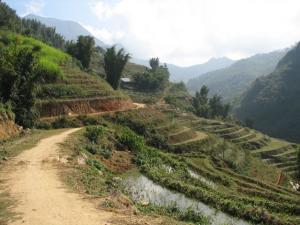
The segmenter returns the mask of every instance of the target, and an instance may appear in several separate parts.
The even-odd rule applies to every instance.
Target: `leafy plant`
[[[100,125],[96,126],[90,126],[86,128],[85,136],[93,143],[98,143],[100,137],[101,138],[103,136],[106,130],[107,129],[103,126]]]
[[[142,151],[142,150],[144,147],[144,141],[143,137],[142,137],[138,135],[130,129],[129,128],[125,128],[122,133],[122,134],[119,139],[119,141],[123,146],[128,148],[130,150],[136,152]]]

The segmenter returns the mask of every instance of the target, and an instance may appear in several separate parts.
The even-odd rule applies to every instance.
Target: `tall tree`
[[[83,67],[87,69],[89,67],[93,50],[95,46],[95,42],[93,37],[89,36],[79,36],[76,43],[71,42],[67,43],[67,47],[66,48],[68,53],[80,61]]]
[[[227,117],[230,109],[230,104],[224,104],[222,100],[221,96],[215,95],[211,98],[208,98],[209,89],[204,85],[203,85],[198,93],[197,91],[193,100],[193,106],[195,110],[196,115],[207,118],[214,118],[219,116],[223,117]]]
[[[38,48],[20,47],[16,45],[3,48],[1,48],[0,61],[0,96],[1,100],[5,103],[11,103],[13,111],[15,115],[15,119],[17,123],[25,127],[32,127],[37,117],[37,114],[34,108],[35,100],[35,89],[39,79],[37,75],[36,71],[38,60],[37,56]]]
[[[106,79],[107,81],[115,90],[119,88],[120,80],[122,72],[126,64],[129,60],[130,59],[130,55],[129,54],[125,52],[123,48],[118,51],[117,52],[115,46],[110,47],[112,48],[108,48],[104,56],[104,67],[106,75]]]
[[[208,94],[209,90],[206,85],[202,86],[199,92],[196,92],[195,96],[193,99],[193,105],[196,111],[196,113],[198,116],[208,118],[209,116],[209,106],[208,102],[209,102],[208,98]]]
[[[151,58],[149,61],[149,63],[152,69],[152,71],[156,71],[159,66],[159,58]]]

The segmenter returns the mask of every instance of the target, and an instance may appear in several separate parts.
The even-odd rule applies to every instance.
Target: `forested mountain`
[[[183,67],[172,64],[166,63],[169,70],[171,76],[169,80],[177,82],[181,81],[186,82],[190,79],[194,78],[208,72],[216,70],[225,68],[229,66],[234,63],[234,60],[232,60],[226,57],[223,57],[219,58],[212,58],[206,62],[202,64],[198,64],[186,67]],[[148,66],[149,62],[146,60],[136,59],[132,59],[132,62],[143,65]]]
[[[195,79],[191,79],[187,84],[188,90],[193,93],[197,91],[205,84],[210,90],[211,95],[217,94],[222,96],[225,101],[231,101],[239,97],[242,93],[248,89],[253,81],[257,78],[270,73],[274,70],[279,60],[286,54],[287,50],[282,50],[264,54],[258,54],[248,58],[240,60],[236,62],[229,67],[204,74]]]
[[[299,87],[300,79],[300,44],[299,44],[287,53],[285,57],[280,60],[274,72],[273,72],[267,76],[257,79],[243,97],[240,108],[238,109],[236,113],[239,119],[243,120],[247,119],[253,121],[254,127],[269,134],[279,137],[295,141],[300,141],[300,133],[299,129],[300,125],[300,116],[299,112],[300,108],[300,85]]]
[[[74,21],[55,19],[57,18],[48,18],[35,15],[31,14],[28,15],[24,18],[29,19],[38,21],[50,27],[56,28],[56,32],[57,32],[63,36],[66,40],[77,40],[78,36],[82,35],[85,36],[93,36],[92,34],[81,25],[78,23]],[[108,47],[105,43],[98,39],[94,37],[96,45],[100,46],[101,47]]]

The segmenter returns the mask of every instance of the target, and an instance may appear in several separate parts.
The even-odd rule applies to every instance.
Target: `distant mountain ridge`
[[[226,57],[222,57],[220,58],[212,58],[206,62],[202,64],[198,64],[190,66],[184,67],[179,66],[172,64],[166,63],[168,68],[171,75],[170,79],[173,81],[177,82],[181,81],[186,82],[191,79],[201,75],[208,72],[228,67],[228,66],[232,65],[235,61]],[[146,60],[136,59],[132,59],[132,62],[143,65],[148,66],[149,66],[149,62]]]
[[[250,86],[253,81],[257,78],[270,73],[274,70],[277,64],[282,57],[286,54],[287,50],[281,50],[263,54],[257,54],[251,57],[237,61],[230,66],[222,69],[206,73],[196,78],[192,79],[187,83],[187,87],[190,92],[193,93],[197,91],[205,84],[210,90],[211,95],[217,94],[222,96],[225,101],[232,101],[235,99],[240,97]]]
[[[28,19],[32,19],[40,22],[50,27],[54,27],[55,28],[57,33],[61,34],[67,40],[76,40],[78,36],[83,35],[88,35],[93,36],[92,34],[81,25],[78,23],[74,21],[68,20],[62,20],[60,19],[43,17],[32,14],[30,14],[24,17],[24,18]],[[104,48],[108,47],[109,46],[99,39],[95,37],[94,36],[96,44],[97,45]]]

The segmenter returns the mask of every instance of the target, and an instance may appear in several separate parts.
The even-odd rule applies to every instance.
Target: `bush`
[[[100,147],[100,155],[104,157],[105,159],[109,159],[111,157],[112,153],[111,149],[110,149],[106,147],[102,147],[101,149]]]
[[[86,128],[85,136],[93,143],[98,143],[100,137],[105,133],[106,129],[104,126],[98,125],[100,126],[91,126]]]
[[[91,159],[87,159],[86,162],[87,164],[97,169],[97,170],[104,171],[105,169],[105,167],[97,160]]]
[[[137,152],[141,151],[144,147],[144,141],[143,137],[139,136],[134,132],[130,129],[129,128],[125,128],[120,138],[119,139],[120,144],[125,147],[132,151],[137,151]]]
[[[5,119],[14,120],[14,114],[13,114],[11,105],[8,103],[4,104],[0,102],[0,116],[1,116]]]
[[[75,120],[69,119],[65,116],[62,116],[58,118],[51,124],[54,129],[65,128],[76,127],[80,127],[80,123],[79,122]]]
[[[86,150],[90,153],[94,155],[98,153],[99,153],[99,146],[92,144],[93,145],[88,145],[86,146]]]

